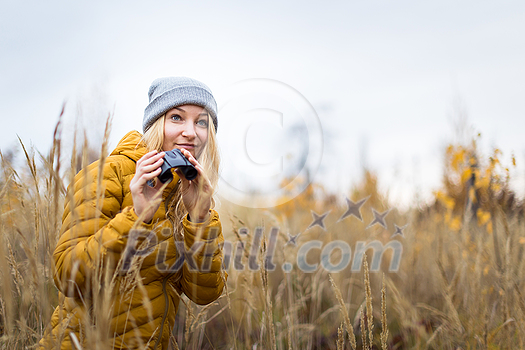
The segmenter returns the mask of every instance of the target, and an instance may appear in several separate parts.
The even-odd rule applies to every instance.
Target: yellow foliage
[[[455,203],[454,199],[450,197],[446,194],[440,191],[437,191],[436,194],[437,199],[448,209],[454,209]]]
[[[482,226],[486,224],[491,218],[491,214],[479,208],[476,213],[477,217],[477,221],[479,226]]]
[[[465,157],[465,150],[461,147],[460,146],[459,150],[452,155],[452,161],[451,163],[453,170],[458,171],[459,171],[459,167],[464,163]]]
[[[471,177],[473,172],[472,170],[473,169],[469,167],[464,170],[461,176],[461,181],[464,182],[468,181]]]
[[[489,187],[490,181],[490,171],[487,169],[486,173],[484,177],[478,176],[476,177],[475,186],[477,188],[481,188],[486,189]]]
[[[450,226],[450,229],[457,232],[458,231],[460,230],[462,225],[461,220],[459,217],[454,217],[449,226]]]

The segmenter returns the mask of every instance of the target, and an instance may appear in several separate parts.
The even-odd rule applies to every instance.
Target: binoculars
[[[171,171],[172,168],[178,168],[187,180],[192,180],[196,178],[198,174],[196,169],[182,153],[179,149],[173,149],[173,150],[165,152],[165,156],[163,158],[164,162],[161,166],[161,172],[157,178],[163,183],[173,180],[173,175]],[[153,187],[153,181],[149,179],[148,184]]]

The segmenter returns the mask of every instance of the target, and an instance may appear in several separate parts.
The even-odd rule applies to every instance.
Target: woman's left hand
[[[181,180],[182,190],[182,200],[189,214],[189,217],[192,222],[203,222],[207,220],[209,216],[209,212],[211,205],[211,200],[213,193],[213,189],[209,180],[200,164],[187,149],[179,149],[183,154],[197,170],[198,174],[196,178],[190,181],[186,179],[182,173],[177,168],[176,171]]]

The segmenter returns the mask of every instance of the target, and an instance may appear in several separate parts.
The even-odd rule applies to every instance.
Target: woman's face
[[[185,147],[196,159],[200,155],[207,141],[208,135],[208,114],[204,108],[199,106],[187,104],[176,107],[166,112],[164,130],[164,136],[163,151],[168,151],[176,148],[180,149]]]

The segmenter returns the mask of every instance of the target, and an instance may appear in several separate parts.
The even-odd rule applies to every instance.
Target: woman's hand
[[[183,154],[197,170],[198,174],[196,178],[190,181],[189,182],[178,169],[176,171],[181,180],[182,192],[182,199],[192,222],[203,222],[207,220],[209,216],[209,212],[211,205],[211,200],[213,193],[213,189],[209,180],[205,174],[204,170],[200,164],[187,149],[181,148],[180,150]]]
[[[150,223],[161,202],[162,194],[161,189],[163,185],[160,181],[156,181],[155,187],[150,187],[147,183],[148,180],[155,179],[161,172],[161,166],[163,163],[164,152],[151,151],[146,154],[140,159],[137,161],[135,174],[130,183],[130,189],[133,200],[134,208],[136,215],[142,218],[145,223]]]

